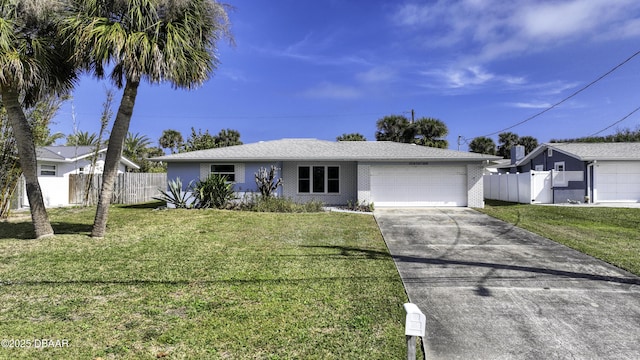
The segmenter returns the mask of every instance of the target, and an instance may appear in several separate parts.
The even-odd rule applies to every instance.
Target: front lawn
[[[404,318],[403,303],[407,301],[401,281],[373,218],[366,215],[338,213],[289,214],[202,210],[173,210],[157,211],[143,207],[115,207],[111,208],[107,237],[99,241],[88,237],[95,209],[58,209],[49,211],[53,226],[59,236],[42,240],[27,240],[32,234],[29,218],[0,223],[0,339],[31,340],[26,348],[6,347],[0,348],[0,358],[50,358],[117,359],[166,357],[172,359],[357,359],[389,359],[405,357]],[[45,347],[33,339],[52,339],[62,347]]]
[[[511,223],[597,258],[640,276],[640,208],[617,208],[574,206],[549,206],[514,204],[496,201],[487,201],[486,207],[479,210],[489,215]]]

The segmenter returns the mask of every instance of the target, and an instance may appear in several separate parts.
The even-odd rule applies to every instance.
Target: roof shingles
[[[275,161],[303,161],[307,160],[316,161],[326,160],[359,161],[427,161],[473,161],[494,160],[498,157],[472,153],[400,143],[381,141],[351,141],[337,142],[313,139],[282,139],[235,146],[196,151],[159,157],[151,159],[157,161],[174,162],[221,161],[262,161],[266,160]]]

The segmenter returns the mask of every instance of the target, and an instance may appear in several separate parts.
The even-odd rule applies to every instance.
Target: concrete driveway
[[[640,278],[593,258],[526,231],[467,208],[433,209],[376,209],[375,216],[404,283],[411,302],[416,303],[427,317],[426,352],[429,359],[640,359]]]

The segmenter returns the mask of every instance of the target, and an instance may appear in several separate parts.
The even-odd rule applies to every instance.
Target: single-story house
[[[640,202],[640,143],[547,143],[539,146],[514,164],[511,169],[521,173],[532,171],[552,171],[552,194],[554,203],[565,203],[569,201],[587,201],[592,203],[609,202]]]
[[[185,188],[191,181],[207,178],[212,173],[225,174],[234,184],[237,193],[256,192],[255,174],[261,167],[269,169],[272,164],[278,169],[283,182],[277,194],[301,202],[317,200],[329,205],[345,205],[349,203],[372,204],[377,207],[392,206],[459,206],[484,207],[482,176],[485,165],[498,157],[409,144],[381,141],[350,141],[338,142],[313,139],[282,139],[241,145],[168,155],[151,159],[167,163],[167,177],[169,181],[180,178]]]
[[[50,207],[54,207],[67,206],[71,205],[70,182],[69,174],[102,174],[107,148],[101,148],[98,152],[98,157],[94,168],[91,167],[92,161],[95,151],[95,146],[47,146],[36,148],[36,155],[38,178],[43,195],[45,206]],[[128,172],[131,169],[139,169],[139,166],[123,156],[119,164],[118,173]],[[21,199],[24,205],[28,207],[28,202],[26,194],[26,188],[23,187]]]

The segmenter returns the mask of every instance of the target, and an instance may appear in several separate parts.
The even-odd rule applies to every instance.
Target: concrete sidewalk
[[[640,278],[598,260],[516,227],[466,208],[434,209],[376,209],[375,216],[404,283],[411,302],[416,303],[427,317],[427,359],[640,359]]]

